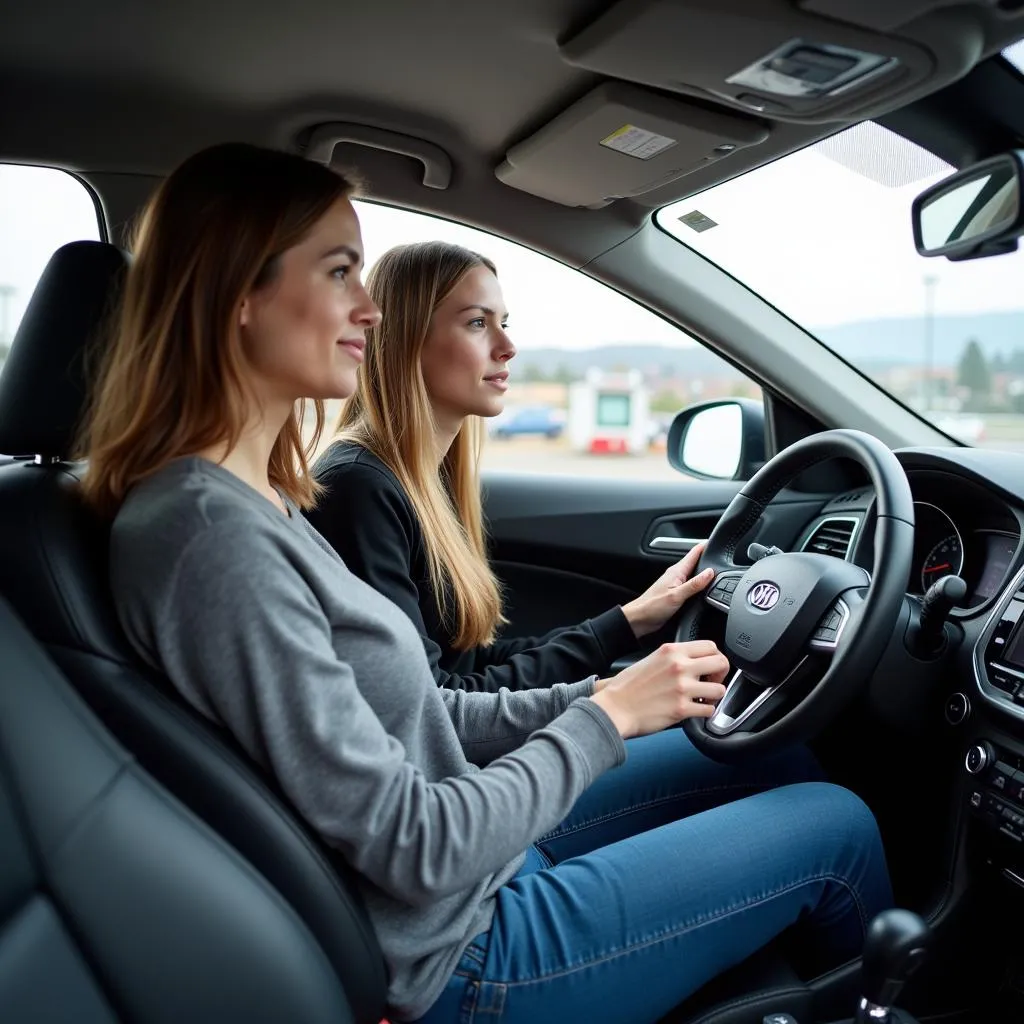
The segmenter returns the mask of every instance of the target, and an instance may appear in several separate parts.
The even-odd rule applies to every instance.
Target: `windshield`
[[[1022,40],[1003,51],[1003,57],[1007,60],[1020,71],[1024,73],[1024,40]]]
[[[1011,254],[958,263],[920,257],[913,246],[910,205],[919,192],[954,169],[924,149],[872,122],[864,123],[658,212],[659,225],[755,291],[875,381],[884,390],[965,444],[1024,451],[1024,247]]]

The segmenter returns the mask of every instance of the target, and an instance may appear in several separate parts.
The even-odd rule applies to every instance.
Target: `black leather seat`
[[[181,1024],[306,1022],[310,1024],[350,1024],[353,1018],[337,975],[308,929],[277,891],[236,852],[140,769],[80,700],[39,645],[0,598],[0,1018],[7,1024]]]
[[[107,586],[106,530],[79,502],[75,487],[79,467],[68,461],[71,439],[83,406],[82,353],[105,313],[128,256],[105,243],[79,242],[57,251],[36,289],[0,378],[0,453],[27,456],[16,464],[0,465],[0,587],[85,700],[148,771],[232,844],[278,889],[304,919],[341,977],[357,1021],[376,1022],[383,1014],[385,979],[383,960],[373,932],[350,883],[348,868],[311,833],[273,784],[243,755],[230,737],[190,710],[162,680],[143,670],[129,652],[114,615]],[[806,1022],[809,991],[779,954],[769,950],[718,979],[666,1019],[678,1024],[759,1024],[765,1013],[788,1009]]]

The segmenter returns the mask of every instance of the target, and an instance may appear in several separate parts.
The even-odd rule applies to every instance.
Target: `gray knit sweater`
[[[111,576],[118,613],[131,642],[147,663],[164,673],[192,706],[229,729],[252,757],[274,775],[298,810],[359,871],[365,900],[390,969],[390,1013],[399,1020],[422,1016],[439,994],[467,943],[490,926],[497,891],[521,866],[525,849],[559,822],[594,778],[625,759],[625,747],[605,713],[590,699],[594,679],[521,692],[473,693],[436,687],[417,629],[396,606],[354,576],[294,507],[289,517],[229,471],[198,457],[178,460],[131,490],[112,530]]]

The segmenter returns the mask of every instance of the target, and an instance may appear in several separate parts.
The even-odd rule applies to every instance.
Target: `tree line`
[[[987,357],[976,339],[970,339],[965,346],[957,365],[956,384],[968,393],[963,409],[970,412],[1024,412],[1024,348],[1018,348],[1008,355],[997,353],[991,358]],[[1002,375],[1021,378],[1022,384],[1020,391],[1010,388],[1004,395],[995,392],[995,378]]]

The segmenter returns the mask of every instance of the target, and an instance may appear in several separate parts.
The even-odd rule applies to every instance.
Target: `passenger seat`
[[[248,863],[139,768],[82,703],[54,665],[0,597],[0,1018],[6,1024],[183,1024],[301,1024],[351,1024],[353,1016],[337,976],[313,936],[279,894]]]

